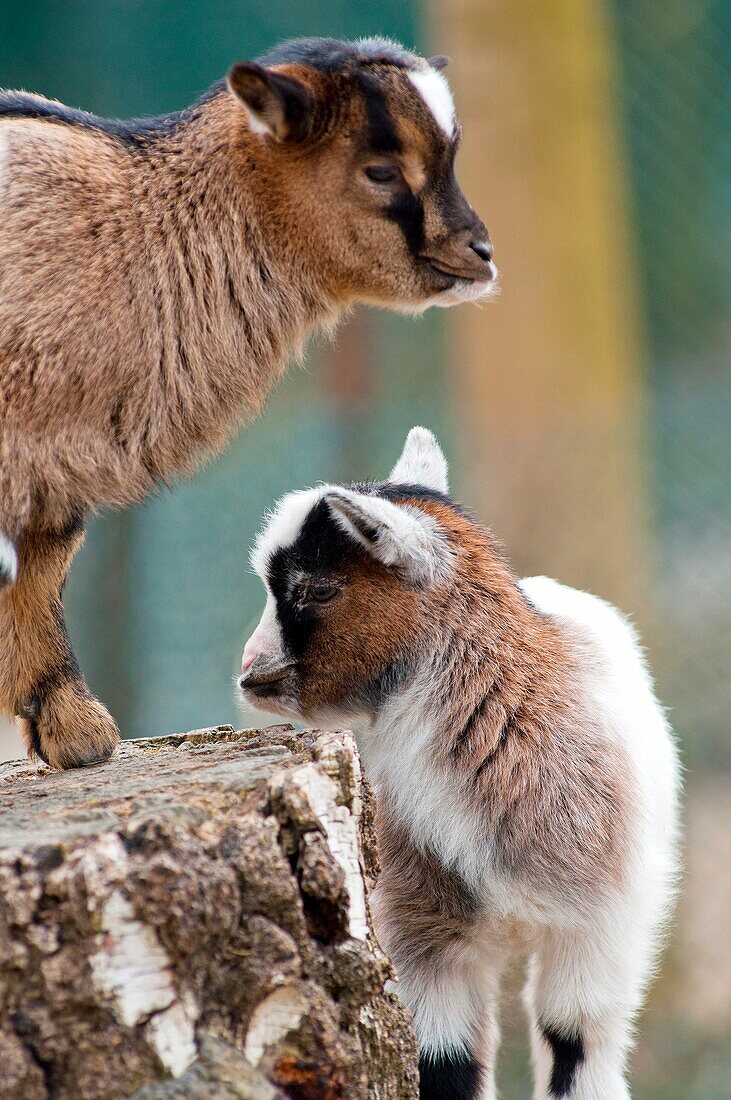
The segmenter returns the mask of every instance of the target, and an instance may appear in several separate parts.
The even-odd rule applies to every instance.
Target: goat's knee
[[[62,769],[84,766],[105,760],[111,755],[118,741],[118,729],[108,711],[89,691],[75,657],[64,621],[61,593],[71,559],[83,540],[83,526],[79,517],[72,517],[65,527],[56,531],[27,535],[22,540],[20,566],[16,582],[0,601],[0,625],[13,640],[5,654],[0,654],[0,684],[4,696],[20,719],[20,730],[31,758],[40,759],[52,767]]]

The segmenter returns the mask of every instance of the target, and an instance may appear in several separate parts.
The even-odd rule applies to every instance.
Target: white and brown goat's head
[[[246,109],[248,129],[258,134],[265,172],[264,185],[272,196],[273,214],[283,203],[298,214],[299,233],[323,267],[340,302],[363,301],[415,313],[432,304],[450,305],[483,297],[493,289],[496,272],[487,230],[460,190],[453,169],[461,134],[448,84],[440,70],[445,58],[424,59],[385,39],[369,39],[351,43],[327,39],[304,39],[283,43],[254,63],[243,62],[230,69],[228,87]]]
[[[447,463],[432,433],[415,427],[388,482],[344,487],[331,484],[285,496],[270,516],[252,551],[252,563],[268,591],[264,614],[244,650],[239,686],[245,701],[259,708],[312,721],[371,718],[385,696],[399,685],[435,628],[435,609],[448,595],[453,576],[465,567],[457,561],[478,535],[475,525],[447,496]]]

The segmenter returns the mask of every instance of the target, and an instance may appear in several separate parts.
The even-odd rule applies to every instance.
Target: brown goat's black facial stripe
[[[550,1083],[550,1095],[558,1099],[569,1096],[571,1092],[578,1067],[584,1061],[585,1053],[582,1038],[578,1033],[565,1035],[550,1027],[541,1026],[542,1033],[552,1051],[553,1065]]]
[[[420,1083],[419,1100],[477,1100],[481,1081],[480,1065],[472,1054],[454,1052],[449,1054],[421,1055],[419,1063]]]
[[[386,213],[388,218],[397,224],[402,233],[411,257],[418,258],[423,254],[425,245],[424,228],[424,208],[422,202],[411,190],[408,186],[404,185],[402,190],[392,201],[387,208]]]
[[[358,83],[362,93],[367,121],[367,143],[370,151],[382,154],[398,153],[403,149],[395,123],[379,80],[370,70],[360,70],[358,74]]]

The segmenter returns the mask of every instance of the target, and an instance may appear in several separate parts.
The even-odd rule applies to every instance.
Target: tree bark
[[[362,782],[355,741],[349,733],[297,732],[285,726],[239,732],[225,726],[184,735],[124,742],[108,765],[61,774],[21,761],[0,766],[0,1099],[59,1100],[198,1098],[269,1100],[407,1100],[418,1095],[417,1049],[408,1013],[384,987],[392,972],[371,931],[367,892],[378,870],[370,794]]]

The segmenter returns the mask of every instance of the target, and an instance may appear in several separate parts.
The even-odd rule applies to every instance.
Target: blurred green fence
[[[653,459],[658,627],[653,656],[689,765],[711,768],[731,764],[731,675],[731,245],[731,5],[725,0],[614,0],[629,171],[634,197],[634,221],[650,361],[649,386]]]

